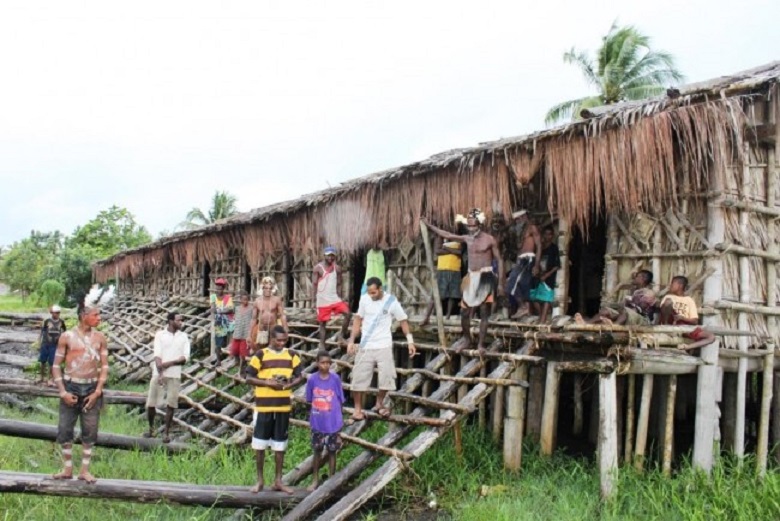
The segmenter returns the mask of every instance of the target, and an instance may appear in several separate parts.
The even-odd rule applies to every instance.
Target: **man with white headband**
[[[453,234],[424,221],[430,229],[444,239],[462,242],[467,245],[469,270],[462,283],[461,320],[463,339],[456,344],[458,350],[470,346],[472,341],[470,331],[471,319],[474,309],[480,309],[480,324],[478,346],[479,351],[484,351],[490,309],[490,305],[493,301],[493,291],[496,281],[492,263],[496,261],[498,268],[498,293],[501,297],[504,291],[505,277],[504,266],[497,242],[493,236],[482,231],[482,225],[485,220],[485,214],[480,210],[476,208],[467,213],[466,220],[467,235],[461,235]]]

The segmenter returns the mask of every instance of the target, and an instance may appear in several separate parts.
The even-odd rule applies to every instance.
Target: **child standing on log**
[[[96,329],[100,322],[100,312],[96,306],[86,306],[79,312],[79,323],[76,327],[60,336],[53,365],[53,374],[60,396],[58,431],[56,442],[62,446],[63,470],[53,476],[53,479],[73,479],[72,448],[75,422],[80,419],[82,444],[82,464],[78,479],[92,484],[97,480],[89,471],[92,447],[97,441],[99,418],[102,405],[102,393],[108,374],[108,362],[107,343],[104,335]],[[63,375],[60,365],[64,363],[65,367]]]
[[[306,400],[311,404],[310,421],[313,455],[313,479],[309,491],[315,490],[319,484],[319,472],[322,451],[328,450],[329,476],[334,476],[336,468],[336,454],[342,448],[343,442],[339,433],[343,426],[342,407],[345,401],[342,382],[338,374],[330,371],[332,360],[327,351],[320,351],[317,355],[318,372],[311,376],[308,380],[306,388]]]
[[[264,488],[263,474],[266,449],[271,449],[275,455],[275,480],[272,489],[290,494],[294,491],[282,483],[282,473],[284,457],[288,442],[289,419],[292,407],[292,389],[302,381],[302,371],[300,358],[285,347],[289,336],[283,327],[276,325],[271,332],[271,343],[268,347],[257,352],[251,359],[247,368],[246,382],[255,387],[254,427],[251,446],[256,452],[257,484],[249,490],[256,493]]]

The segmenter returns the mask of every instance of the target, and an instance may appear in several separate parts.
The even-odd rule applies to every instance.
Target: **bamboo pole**
[[[541,454],[547,456],[551,456],[554,452],[556,441],[559,398],[560,382],[560,377],[561,373],[557,370],[557,362],[550,361],[547,365],[544,399],[542,414],[542,420],[540,440],[541,444]]]
[[[494,394],[495,400],[493,405],[492,426],[492,435],[494,442],[498,444],[501,442],[504,426],[505,419],[504,415],[505,401],[505,388],[502,386],[497,386]]]
[[[677,387],[677,375],[670,375],[668,378],[668,383],[666,400],[665,421],[662,461],[662,472],[667,477],[671,476],[671,470],[673,453],[675,404]]]
[[[542,410],[544,398],[545,378],[545,369],[537,366],[531,366],[529,369],[529,384],[527,400],[526,425],[526,435],[535,443],[540,443]]]
[[[780,213],[776,199],[778,179],[780,178],[780,166],[777,162],[780,158],[780,129],[778,125],[780,118],[780,103],[777,98],[780,94],[780,87],[775,85],[772,92],[773,96],[768,111],[770,122],[776,127],[775,145],[767,150],[766,191],[766,206]],[[775,461],[780,464],[780,372],[775,371],[772,376],[773,384],[773,390],[771,402],[772,440]],[[777,306],[778,299],[777,288],[777,264],[767,261],[765,265],[767,290],[767,307]],[[767,252],[776,255],[780,254],[780,244],[778,244],[778,233],[776,219],[767,219],[767,236],[769,240],[767,247]],[[767,319],[767,327],[771,341],[768,345],[772,352],[780,346],[780,330],[777,316],[769,315]],[[771,367],[776,363],[773,359]]]
[[[645,374],[643,378],[642,388],[639,413],[637,425],[636,444],[634,462],[636,469],[641,472],[644,468],[648,431],[651,403],[653,391],[654,377],[652,374]]]
[[[433,257],[427,225],[421,219],[420,224],[420,228],[425,251],[426,263],[431,275],[431,287],[437,319],[438,332],[439,343],[442,348],[446,348],[447,344],[446,335],[444,331],[444,325],[443,312],[439,290],[436,278],[436,273],[433,262]]]
[[[615,373],[610,373],[605,375],[599,375],[599,422],[598,455],[601,495],[602,499],[608,499],[617,495],[618,461],[618,443],[616,385],[617,377]]]

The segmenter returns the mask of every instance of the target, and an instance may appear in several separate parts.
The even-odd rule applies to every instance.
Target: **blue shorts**
[[[48,364],[50,367],[53,366],[57,346],[54,344],[43,344],[40,349],[39,357],[38,359],[41,364]]]

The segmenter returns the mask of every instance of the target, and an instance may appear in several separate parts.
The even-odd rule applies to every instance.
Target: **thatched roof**
[[[512,184],[525,185],[543,169],[549,210],[575,224],[586,225],[592,208],[602,206],[608,211],[634,212],[643,208],[676,205],[679,199],[678,172],[680,165],[687,164],[694,190],[706,182],[710,165],[729,165],[742,149],[731,145],[742,141],[747,119],[743,111],[745,98],[762,93],[780,79],[780,60],[754,69],[674,89],[665,96],[590,110],[583,120],[527,135],[486,142],[474,147],[447,151],[417,162],[353,179],[335,187],[243,213],[193,230],[179,232],[95,263],[98,280],[112,277],[115,262],[122,275],[134,274],[144,267],[155,267],[168,260],[177,265],[224,257],[230,249],[243,250],[249,264],[256,266],[264,254],[286,248],[296,251],[320,247],[318,243],[328,242],[349,251],[372,243],[387,246],[419,232],[419,215],[428,215],[433,221],[448,222],[454,213],[476,206],[490,213],[510,213]]]

